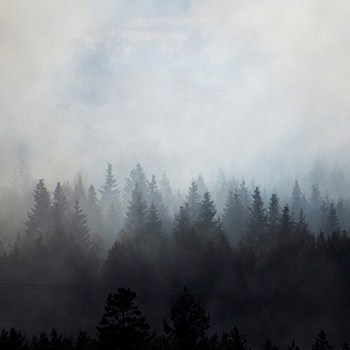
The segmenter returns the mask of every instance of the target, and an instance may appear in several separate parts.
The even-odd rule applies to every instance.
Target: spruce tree
[[[253,200],[252,204],[250,208],[250,213],[248,219],[246,223],[246,238],[249,244],[254,241],[263,239],[264,241],[267,227],[267,219],[263,202],[261,198],[261,195],[259,187],[256,187],[252,196]]]
[[[163,225],[166,230],[170,230],[171,228],[171,221],[168,214],[168,209],[166,205],[165,205],[161,194],[159,190],[158,189],[158,185],[156,179],[156,178],[153,174],[151,182],[147,181],[148,185],[148,193],[150,201],[150,204],[154,203],[154,204],[157,209],[159,217],[163,223]]]
[[[331,203],[329,207],[329,211],[328,214],[325,228],[325,232],[327,236],[331,236],[333,232],[340,232],[340,228],[339,221],[336,209],[333,203]]]
[[[240,333],[237,327],[236,326],[228,333],[223,334],[220,345],[220,349],[223,350],[232,350],[230,349],[239,350],[250,350],[248,345],[248,341],[245,335]]]
[[[144,233],[145,225],[147,217],[147,204],[144,198],[141,190],[138,183],[136,183],[135,188],[132,193],[132,197],[128,207],[128,212],[127,210],[124,223],[124,227],[126,231],[133,234],[137,237],[141,237]]]
[[[121,212],[120,193],[117,183],[117,181],[114,176],[112,168],[112,164],[108,163],[107,166],[105,178],[105,183],[101,186],[101,190],[99,190],[101,197],[100,204],[102,211],[105,215],[109,209],[112,203],[113,203],[117,211]]]
[[[117,293],[108,295],[104,311],[100,324],[96,327],[98,332],[98,339],[101,350],[127,350],[140,349],[146,346],[151,339],[151,335],[149,332],[149,327],[145,317],[141,316],[141,312],[137,306],[135,306],[136,293],[131,291],[130,289],[120,288]]]
[[[270,198],[269,206],[267,212],[267,217],[268,235],[270,239],[274,239],[277,236],[279,228],[281,216],[280,214],[279,201],[278,197],[276,193],[272,193],[271,197]]]
[[[74,206],[76,201],[78,201],[82,207],[84,207],[87,199],[85,191],[85,187],[83,179],[81,173],[78,173],[76,179],[73,190],[72,195],[73,206]]]
[[[292,210],[291,215],[294,220],[299,214],[300,212],[300,209],[302,209],[302,201],[303,203],[302,196],[302,192],[300,188],[299,184],[297,180],[295,180],[294,185],[292,190],[291,205]]]
[[[147,219],[145,229],[145,234],[144,243],[150,250],[154,252],[160,246],[164,245],[166,237],[165,231],[163,229],[163,224],[161,219],[159,218],[158,211],[153,201],[147,213]]]
[[[98,202],[97,193],[95,187],[91,184],[88,190],[87,202],[86,203],[85,211],[87,215],[87,223],[92,233],[97,234],[102,234],[104,230],[103,221],[102,211],[100,206]]]
[[[317,184],[313,185],[312,184],[311,195],[309,201],[308,220],[310,227],[311,231],[317,233],[318,233],[319,230],[321,226],[320,217],[320,210],[322,205],[321,198],[321,193],[319,188]]]
[[[318,334],[315,342],[312,346],[312,350],[334,350],[333,346],[331,346],[328,342],[326,334],[322,329],[319,334]]]
[[[164,319],[164,331],[168,336],[169,341],[174,340],[177,345],[177,349],[186,350],[191,350],[195,349],[199,342],[205,338],[205,334],[210,325],[210,314],[207,315],[205,309],[201,307],[201,300],[195,301],[194,297],[189,291],[187,287],[185,287],[181,294],[171,306],[171,316],[172,326]]]
[[[61,182],[58,182],[55,189],[53,193],[53,203],[52,212],[54,228],[55,231],[63,231],[68,222],[67,218],[68,212],[68,203],[62,187],[60,183]]]
[[[201,199],[198,193],[198,186],[195,181],[192,181],[190,186],[188,190],[188,193],[186,197],[186,201],[188,204],[189,213],[192,221],[195,224],[197,221],[198,217],[201,207]]]
[[[283,209],[282,211],[281,220],[279,228],[279,235],[280,239],[284,240],[288,240],[292,236],[293,230],[295,226],[295,223],[290,213],[289,207],[287,204]]]
[[[218,229],[218,221],[215,217],[217,211],[216,210],[215,205],[213,201],[209,192],[205,192],[203,199],[200,206],[200,210],[198,214],[196,225],[198,227],[198,231],[203,237],[212,239],[217,237]]]
[[[123,202],[125,209],[130,201],[132,194],[137,182],[139,190],[140,191],[141,191],[143,197],[149,205],[151,201],[149,199],[148,192],[147,179],[143,169],[140,163],[137,163],[135,168],[131,170],[129,177],[125,179],[125,185],[124,187],[122,197],[123,195]]]
[[[44,234],[52,229],[52,221],[51,204],[50,195],[45,186],[43,178],[41,179],[37,185],[34,194],[33,193],[35,203],[28,214],[28,220],[24,223],[26,227],[25,233],[29,244],[34,242],[34,241],[38,236],[39,233]]]
[[[76,201],[74,206],[74,210],[71,217],[71,222],[70,231],[76,243],[81,247],[86,250],[89,250],[91,247],[91,242],[90,238],[89,229],[87,226],[86,221],[86,214],[84,214],[83,209],[81,209],[78,201]]]
[[[245,224],[244,215],[244,211],[241,196],[239,193],[237,188],[236,187],[234,191],[230,190],[225,204],[223,216],[223,224],[226,231],[229,237],[233,243],[237,243],[240,239],[244,232]]]

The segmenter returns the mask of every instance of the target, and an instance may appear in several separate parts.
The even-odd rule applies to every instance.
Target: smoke
[[[213,181],[220,166],[228,175],[251,176],[272,186],[287,174],[293,177],[308,170],[316,157],[339,161],[345,168],[348,156],[349,65],[348,22],[350,6],[347,2],[305,1],[167,1],[49,1],[37,0],[13,2],[3,0],[0,5],[0,121],[2,145],[2,177],[7,181],[17,154],[24,154],[32,166],[33,176],[54,182],[73,177],[77,171],[85,172],[91,181],[102,181],[106,162],[112,163],[120,181],[137,162],[141,162],[147,173],[159,176],[165,171],[176,186],[187,186],[192,178],[201,173],[208,182]]]

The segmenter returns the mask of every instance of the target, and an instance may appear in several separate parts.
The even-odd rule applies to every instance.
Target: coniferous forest
[[[21,157],[14,168],[11,184],[1,189],[1,223],[2,227],[0,280],[1,328],[0,344],[7,349],[198,349],[299,348],[328,349],[349,347],[350,277],[349,199],[341,195],[346,193],[345,181],[333,181],[334,186],[344,185],[344,191],[322,192],[327,187],[314,182],[307,197],[296,179],[284,203],[276,190],[269,194],[258,186],[249,189],[245,181],[223,181],[216,191],[217,202],[222,202],[220,213],[213,196],[201,176],[190,182],[186,193],[174,192],[165,174],[159,182],[154,175],[148,180],[141,165],[137,164],[123,184],[117,181],[116,172],[110,163],[104,171],[105,181],[99,186],[87,184],[80,173],[72,183],[59,181],[53,189],[47,189],[44,179],[32,180],[25,162]]]

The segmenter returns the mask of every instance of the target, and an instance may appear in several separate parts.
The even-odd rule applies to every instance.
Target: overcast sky
[[[277,182],[280,176],[300,177],[317,157],[339,161],[347,168],[349,162],[350,100],[350,21],[350,4],[346,1],[254,1],[210,0],[154,1],[20,0],[0,0],[0,155],[2,178],[6,180],[11,172],[16,155],[23,154],[30,164],[33,176],[54,182],[72,178],[80,170],[89,181],[102,181],[107,162],[112,163],[120,184],[136,162],[140,162],[148,175],[155,174],[159,179],[165,170],[174,186],[186,186],[201,173],[208,182],[213,181],[220,167],[230,176],[254,176],[260,184]]]

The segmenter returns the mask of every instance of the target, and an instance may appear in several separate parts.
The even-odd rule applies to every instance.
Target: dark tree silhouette
[[[200,206],[200,210],[198,214],[196,225],[198,228],[198,232],[205,238],[209,238],[211,239],[216,238],[218,231],[218,220],[214,218],[217,212],[215,205],[213,200],[211,200],[211,196],[209,192],[205,192]]]
[[[318,334],[315,342],[312,346],[312,350],[334,350],[333,346],[332,346],[328,343],[326,334],[322,329],[319,334]]]
[[[86,212],[87,216],[87,222],[88,226],[92,232],[92,233],[97,234],[102,234],[104,230],[103,221],[102,211],[97,198],[97,193],[94,186],[92,185],[91,184],[88,190],[88,194],[85,212]]]
[[[163,228],[162,220],[159,218],[158,211],[153,201],[147,213],[147,219],[145,227],[145,234],[144,245],[150,249],[149,253],[153,254],[156,248],[165,243],[166,236],[165,232]]]
[[[237,328],[236,326],[228,333],[223,334],[220,345],[220,350],[249,350],[248,341],[245,335],[240,333]]]
[[[58,182],[55,189],[53,193],[53,203],[52,212],[54,229],[57,233],[57,231],[62,231],[64,230],[68,220],[67,221],[68,209],[68,204],[67,199],[64,193],[64,191],[60,183],[61,182]]]
[[[85,191],[85,187],[83,179],[81,173],[78,173],[76,179],[73,190],[71,199],[72,203],[70,204],[74,205],[74,204],[77,200],[81,205],[83,207],[85,206],[87,198],[86,195]]]
[[[138,307],[134,305],[134,301],[137,297],[135,292],[133,292],[129,289],[121,288],[123,289],[118,289],[118,293],[108,295],[104,313],[101,320],[100,325],[96,327],[98,332],[98,339],[101,349],[107,350],[111,349],[130,350],[146,345],[150,341],[151,337],[148,324],[145,317],[141,316],[141,312]]]
[[[29,244],[32,244],[37,237],[39,232],[43,234],[48,232],[52,227],[51,204],[50,195],[45,186],[43,178],[41,179],[37,185],[34,194],[34,199],[35,203],[30,212],[28,212],[28,219],[25,223],[26,229],[26,239]]]
[[[250,213],[248,219],[246,223],[246,236],[248,243],[253,243],[254,241],[258,241],[265,238],[266,231],[267,225],[267,219],[263,202],[261,198],[261,195],[259,187],[256,187],[253,196],[252,195],[253,200],[252,204],[250,208]]]
[[[91,244],[89,230],[86,223],[86,213],[85,215],[82,209],[81,209],[78,201],[76,201],[74,208],[74,212],[72,213],[70,231],[76,243],[83,248],[83,249],[88,250],[91,248]]]
[[[234,191],[230,190],[225,204],[223,218],[223,224],[226,231],[229,237],[233,243],[237,243],[241,237],[244,232],[245,223],[244,214],[244,210],[241,197],[237,188]]]
[[[188,193],[186,197],[186,201],[188,204],[188,206],[190,217],[193,223],[196,223],[197,221],[201,206],[201,199],[198,193],[198,186],[196,182],[192,181],[190,186],[188,190]]]
[[[292,190],[291,203],[291,207],[292,211],[291,215],[294,220],[299,214],[301,208],[302,210],[302,192],[300,188],[299,184],[297,180],[295,180]]]
[[[129,206],[126,215],[124,222],[124,227],[126,231],[135,235],[135,237],[141,238],[144,233],[145,225],[147,217],[147,204],[144,198],[141,190],[138,183],[136,183],[135,188],[132,193],[132,198]]]
[[[279,205],[279,201],[278,197],[276,193],[272,193],[271,197],[270,198],[269,206],[267,212],[267,221],[269,240],[273,239],[277,236],[279,228],[281,216],[280,211]]]
[[[339,221],[336,208],[335,207],[333,203],[331,203],[329,207],[329,210],[326,222],[325,232],[327,236],[329,236],[334,232],[340,232],[340,228]]]
[[[172,327],[164,318],[164,330],[167,335],[170,342],[173,340],[177,345],[177,349],[186,350],[191,350],[196,349],[199,342],[205,338],[205,333],[210,324],[210,315],[207,315],[205,310],[201,306],[201,301],[196,302],[186,286],[176,301],[172,303],[171,310],[171,315]]]

